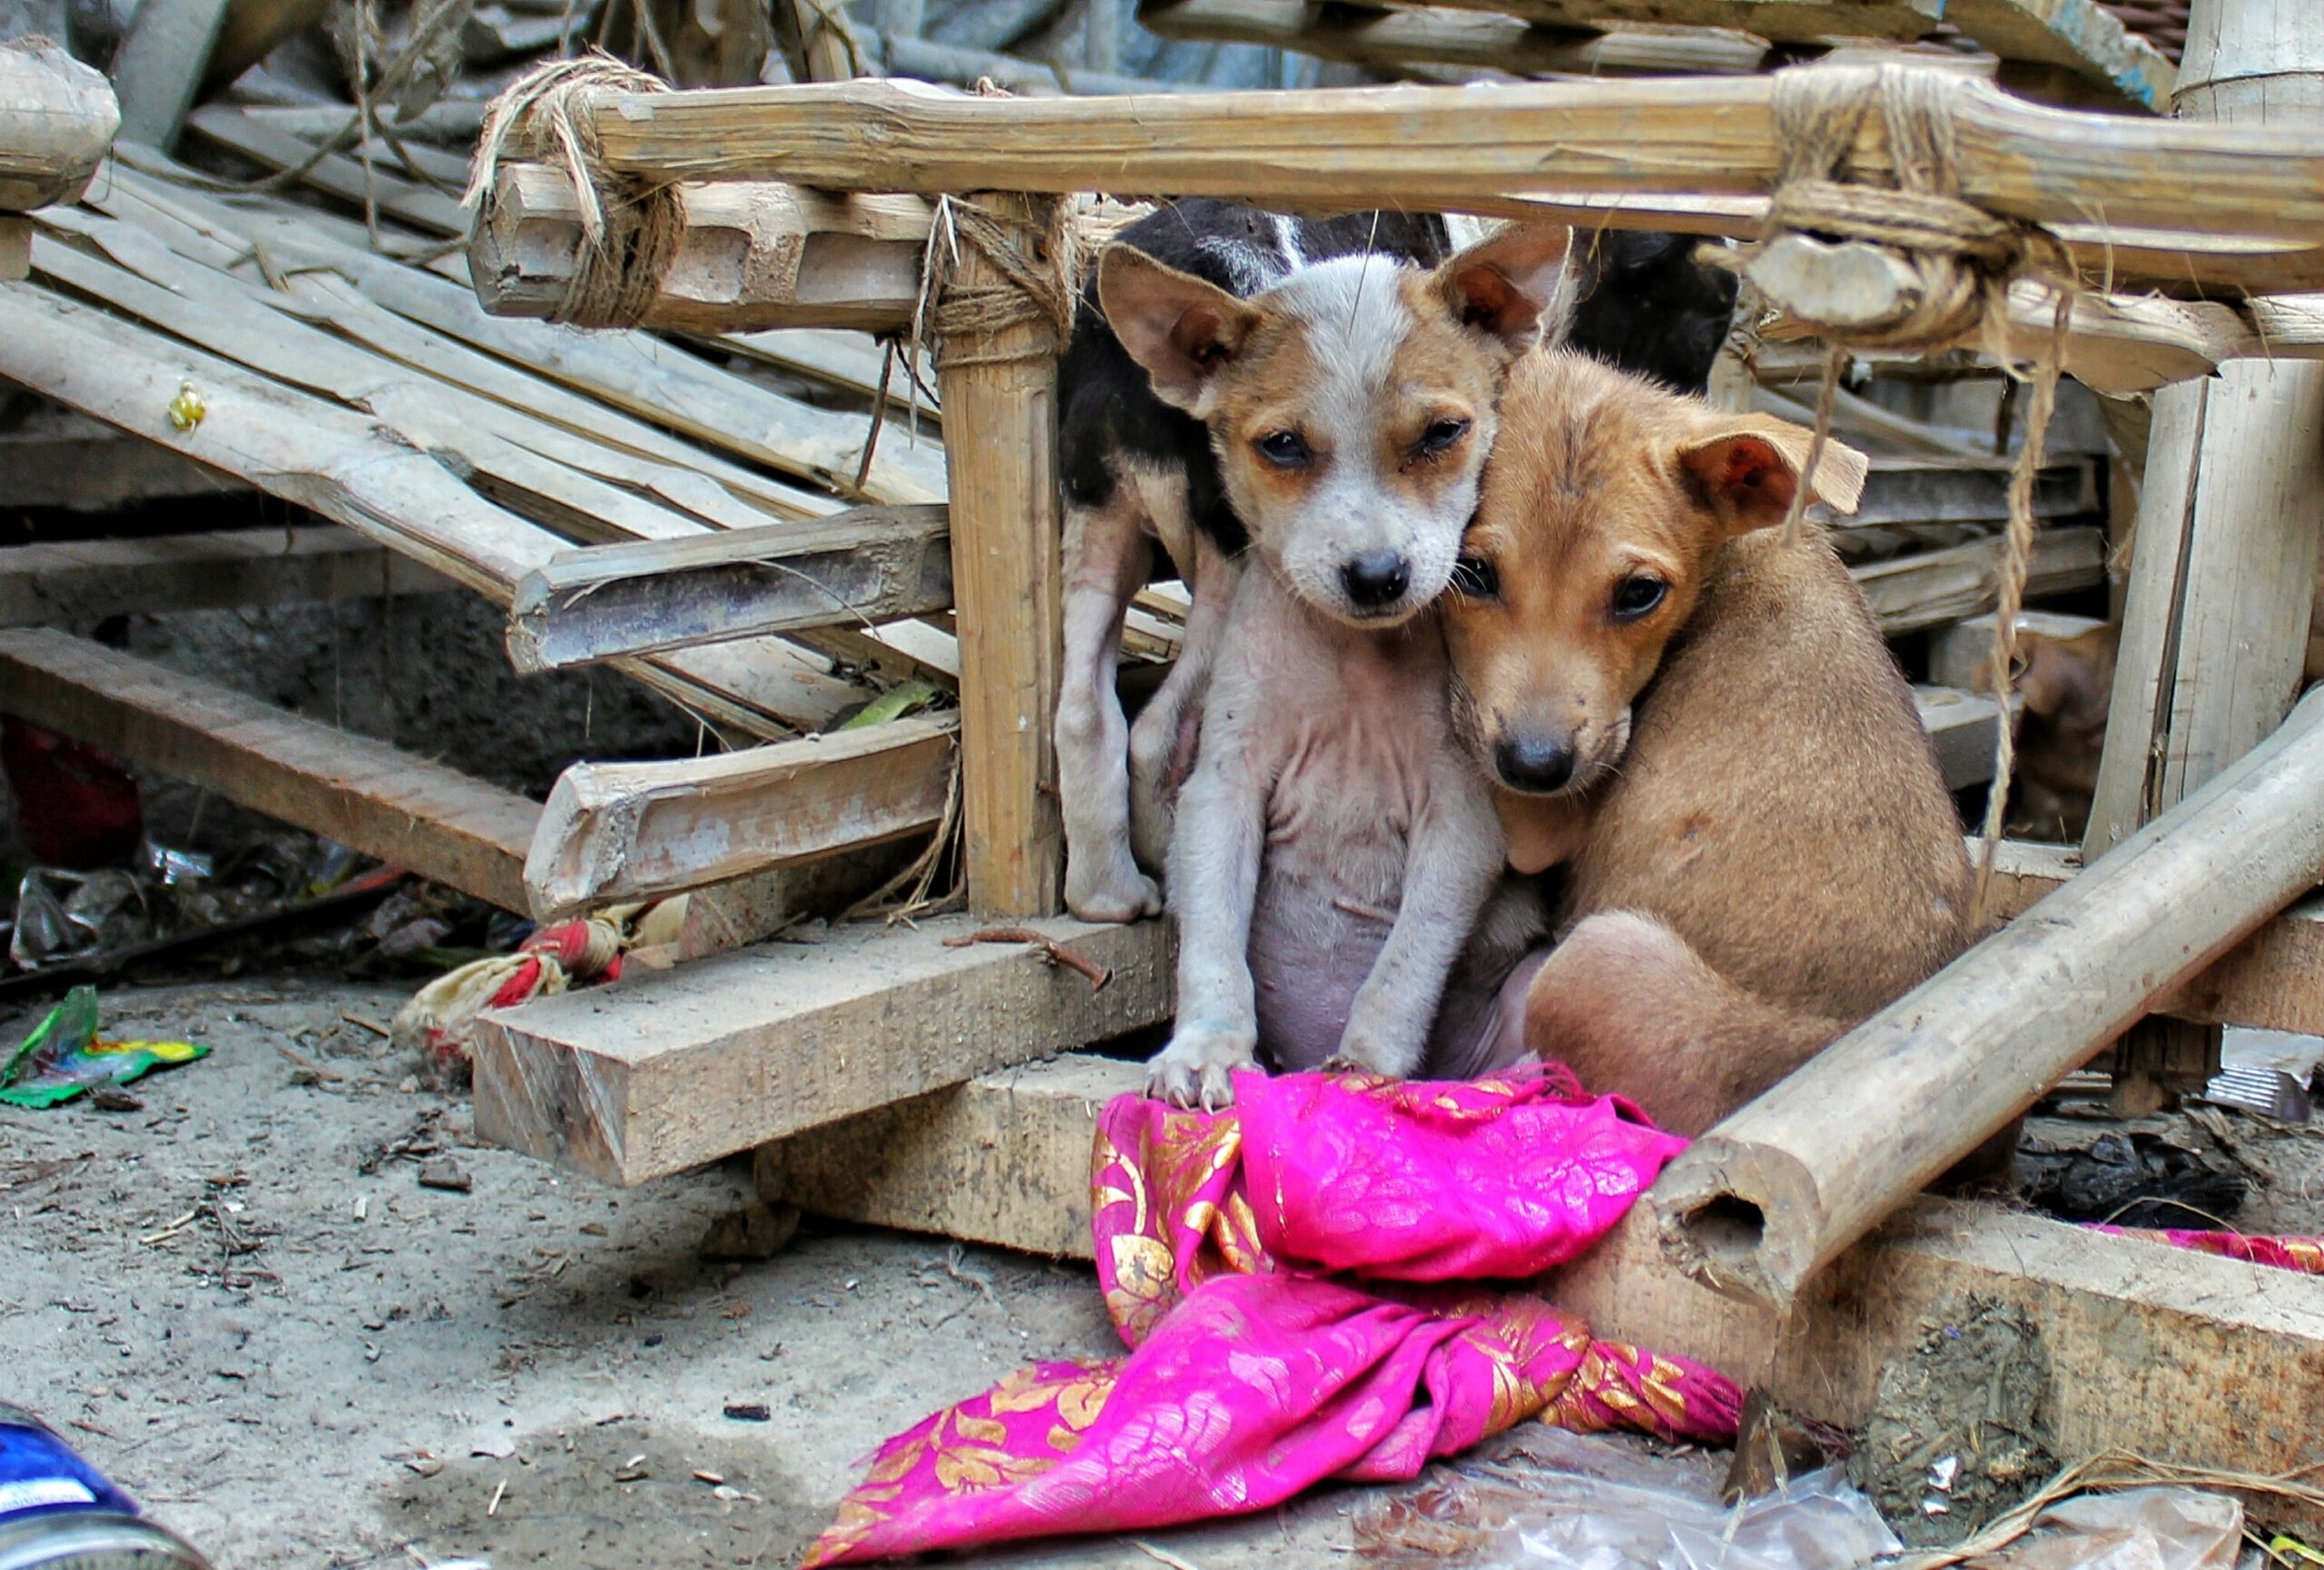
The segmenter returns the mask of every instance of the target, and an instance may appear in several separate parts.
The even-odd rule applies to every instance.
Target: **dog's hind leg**
[[[1129,736],[1130,825],[1134,848],[1140,865],[1155,869],[1165,867],[1178,791],[1192,765],[1202,707],[1240,569],[1205,535],[1188,529],[1181,541],[1166,530],[1163,538],[1189,590],[1191,601],[1177,657],[1169,673],[1137,718]]]
[[[1846,1022],[1780,1006],[1735,985],[1709,966],[1677,933],[1651,916],[1620,910],[1587,916],[1549,953],[1524,988],[1524,1041],[1528,1055],[1565,1062],[1591,1093],[1620,1093],[1641,1106],[1665,1129],[1693,1137],[1768,1089],[1844,1032]]]
[[[1147,577],[1152,549],[1134,487],[1118,484],[1104,506],[1068,506],[1065,521],[1062,668],[1055,734],[1061,814],[1067,845],[1066,902],[1072,913],[1086,921],[1127,922],[1159,913],[1162,904],[1157,883],[1137,869],[1131,843],[1128,726],[1116,686],[1121,629],[1127,607]]]

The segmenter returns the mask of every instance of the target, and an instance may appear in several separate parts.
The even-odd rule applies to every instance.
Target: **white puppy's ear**
[[[1452,257],[1438,267],[1431,282],[1458,321],[1496,337],[1521,353],[1547,332],[1553,340],[1561,334],[1570,305],[1565,280],[1573,232],[1564,223],[1534,222],[1512,225]]]
[[[1676,455],[1731,535],[1776,525],[1787,516],[1813,442],[1813,433],[1805,428],[1765,415],[1742,415],[1720,420],[1709,432],[1680,444]],[[1827,438],[1809,483],[1811,501],[1821,502],[1846,515],[1855,513],[1869,468],[1866,456],[1843,443]]]
[[[1156,394],[1165,402],[1205,419],[1213,377],[1239,351],[1258,320],[1258,313],[1234,295],[1201,279],[1167,266],[1130,246],[1117,244],[1107,250],[1100,261],[1097,287],[1101,309],[1125,351],[1149,373]]]

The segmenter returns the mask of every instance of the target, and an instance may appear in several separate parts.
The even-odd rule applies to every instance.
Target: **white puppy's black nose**
[[[1574,750],[1569,742],[1536,737],[1513,737],[1502,741],[1494,751],[1494,768],[1503,783],[1514,790],[1546,794],[1564,787],[1572,778],[1575,761]]]
[[[1411,581],[1410,564],[1403,555],[1392,549],[1369,552],[1344,564],[1342,568],[1343,586],[1352,606],[1360,610],[1379,610],[1392,607],[1403,597]]]

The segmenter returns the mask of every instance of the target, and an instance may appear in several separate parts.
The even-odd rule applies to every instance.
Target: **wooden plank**
[[[100,312],[18,283],[0,285],[0,373],[133,434],[182,452],[385,543],[452,579],[505,606],[517,578],[561,548],[556,537],[481,499],[432,457],[380,431],[378,423]],[[699,713],[753,735],[779,736],[781,729],[734,699],[732,679],[713,667],[703,650],[622,664],[623,671]],[[178,430],[168,411],[189,384],[202,396],[202,414],[189,430]]]
[[[280,710],[217,684],[177,674],[54,629],[0,630],[0,709],[216,792],[228,799],[445,883],[507,910],[524,910],[523,861],[541,809],[524,798],[386,745]]]
[[[1915,686],[1912,689],[1918,716],[1928,733],[1947,789],[1955,791],[1989,782],[1994,775],[1996,717],[2001,711],[1995,700],[1986,694],[1937,686]],[[2013,706],[2019,701],[2012,694]]]
[[[1788,1319],[1709,1291],[1663,1265],[1639,1217],[1545,1284],[1555,1300],[1587,1318],[1596,1334],[1700,1360],[1748,1386],[1765,1385],[1786,1407],[1841,1427],[1859,1427],[1871,1412],[1883,1365],[1916,1347],[1971,1297],[2007,1302],[2028,1312],[2052,1365],[2043,1411],[2059,1454],[2079,1457],[2117,1445],[2162,1459],[2238,1471],[2289,1469],[2313,1460],[2313,1413],[2324,1397],[2324,1281],[2113,1237],[1992,1207],[1922,1199],[1847,1254],[1801,1298]],[[828,1215],[1079,1259],[1091,1257],[1089,1161],[1098,1109],[1143,1085],[1142,1063],[1074,1055],[994,1074],[761,1148],[754,1169],[762,1194]]]
[[[1057,709],[1062,637],[1062,568],[1058,457],[1057,356],[1062,350],[1055,327],[1038,320],[1009,325],[969,341],[948,339],[940,348],[939,374],[949,438],[952,576],[961,667],[963,823],[970,910],[983,915],[1048,915],[1060,909],[1063,849],[1052,720]],[[1014,242],[1029,249],[1047,203],[1006,193],[986,193],[978,202],[1026,227]],[[994,285],[1003,275],[989,258],[965,245],[952,282],[956,289]]]
[[[859,509],[817,522],[632,545],[603,546],[559,556],[518,583],[507,642],[513,665],[527,673],[802,627],[871,623],[950,608],[951,580],[945,509],[928,506],[904,509]]]
[[[1904,525],[2006,522],[2009,461],[1999,459],[1969,459],[1907,457],[1873,457],[1856,514],[1831,518],[1826,526],[1835,531]],[[2048,465],[2038,474],[2033,498],[2034,516],[2044,520],[2093,514],[2100,510],[2093,462],[2083,458]]]
[[[1853,568],[1849,570],[1884,633],[1891,637],[1935,627],[1990,610],[1997,602],[1999,540],[1979,540],[1955,547]],[[2037,534],[2027,580],[2026,595],[2034,597],[2103,584],[2105,547],[2102,531],[2091,526],[2045,529]]]
[[[140,4],[113,63],[113,78],[122,110],[122,137],[165,151],[173,144],[188,114],[230,7],[230,0],[153,0],[152,5]]]
[[[2126,28],[2119,17],[2093,0],[1947,0],[1943,18],[2004,60],[2060,64],[2153,114],[2170,113],[2177,72],[2167,56],[2148,40]]]
[[[912,930],[842,925],[818,944],[769,944],[577,995],[546,999],[485,1016],[476,1061],[478,1131],[485,1138],[615,1184],[634,1184],[987,1072],[1157,1024],[1169,1012],[1172,958],[1166,923],[1091,926],[1055,917],[1026,924],[1112,973],[1102,990],[1072,969],[1048,963],[1021,943],[946,944],[980,930],[973,918],[950,916],[921,921]]]
[[[1418,62],[1527,74],[1727,74],[1756,72],[1768,51],[1768,40],[1732,29],[1633,24],[1607,29],[1560,28],[1506,15],[1428,5],[1378,9],[1323,7],[1304,0],[1142,0],[1137,14],[1140,26],[1163,37],[1251,43],[1391,72]]]
[[[733,184],[684,183],[674,190],[684,229],[635,326],[656,330],[717,332],[821,326],[893,333],[909,328],[921,295],[920,274],[931,214],[930,204],[916,197],[830,195],[773,181]],[[511,163],[497,168],[490,200],[468,240],[469,272],[481,304],[494,315],[550,319],[565,309],[586,243],[580,205],[568,175],[546,164]]]
[[[448,458],[481,495],[580,538],[674,538],[699,533],[706,525],[534,450],[538,448],[586,465],[597,456],[586,439],[540,423],[513,405],[477,396],[461,386],[433,385],[360,347],[277,315],[277,301],[185,261],[126,223],[81,215],[70,222],[140,270],[134,274],[42,235],[35,248],[38,271],[300,388],[321,391],[369,413],[415,446]],[[757,711],[787,727],[817,728],[861,696],[850,684],[829,680],[803,657],[777,641],[724,651],[724,679],[709,686],[742,705],[726,704],[729,717]],[[735,721],[757,736],[770,735],[764,718]]]
[[[243,529],[143,538],[43,543],[0,548],[0,626],[82,624],[117,615],[256,606],[446,591],[457,587],[442,577],[349,530],[332,525],[303,524],[278,529]],[[0,463],[5,463],[5,443],[0,441]]]
[[[1749,32],[1779,43],[1816,44],[1840,39],[1885,39],[1904,44],[1927,35],[1944,15],[1944,0],[1439,0],[1460,8],[1509,14],[1546,25],[1581,27],[1630,22],[1724,28]]]
[[[1754,76],[1433,88],[1414,86],[1044,100],[960,96],[879,81],[636,95],[601,91],[576,100],[613,169],[667,179],[783,179],[837,188],[960,193],[988,187],[999,170],[1019,192],[1165,191],[1282,204],[1494,205],[1532,194],[1762,193],[1781,167],[1769,78]],[[2307,129],[2208,125],[2054,110],[2026,104],[1971,77],[1948,77],[1965,198],[1997,213],[2041,222],[2086,222],[2094,211],[2122,225],[2194,229],[2316,244],[2324,240],[2324,136]],[[1887,173],[1885,132],[1868,116],[1853,163],[1866,175]]]
[[[53,203],[77,201],[101,163],[120,123],[121,113],[112,87],[101,73],[74,58],[62,45],[44,39],[0,42],[0,213],[25,212]]]
[[[532,915],[545,923],[612,903],[653,899],[931,830],[941,820],[950,790],[958,726],[950,716],[904,720],[697,759],[623,764],[575,763],[560,775],[540,815],[524,871]]]
[[[2307,698],[2276,734],[2044,901],[2039,913],[1983,941],[1922,985],[1838,1039],[1779,1084],[1721,1122],[1669,1163],[1648,1201],[1667,1257],[1718,1289],[1781,1308],[1829,1260],[2029,1107],[2045,1091],[2147,1012],[2157,997],[2198,974],[2319,881],[2324,854],[2324,691]],[[1900,1121],[1894,1110],[1910,1103],[1922,1111]]]
[[[466,234],[468,221],[456,196],[399,176],[377,163],[369,170],[356,158],[337,152],[316,158],[314,146],[272,127],[249,119],[237,108],[212,104],[186,117],[187,127],[204,139],[275,172],[305,166],[302,183],[362,210],[368,200],[380,212],[428,232],[445,236]]]

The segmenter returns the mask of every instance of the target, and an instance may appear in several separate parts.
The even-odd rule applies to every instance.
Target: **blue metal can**
[[[143,1518],[132,1499],[71,1449],[55,1432],[26,1411],[0,1402],[0,1570],[211,1570],[205,1559],[173,1534]]]

